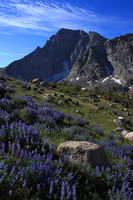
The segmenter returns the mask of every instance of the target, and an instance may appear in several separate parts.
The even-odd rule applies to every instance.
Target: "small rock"
[[[109,108],[110,107],[116,108],[116,105],[114,104],[109,104]]]
[[[79,106],[79,102],[77,101],[72,101],[72,103],[78,106]]]
[[[35,84],[39,84],[44,81],[40,78],[36,78],[32,80],[32,83]]]
[[[101,98],[101,95],[96,96],[99,98]]]
[[[61,102],[59,99],[58,104],[62,104],[62,100]]]
[[[80,113],[80,111],[79,110],[75,110],[76,113]]]
[[[116,125],[120,126],[120,127],[124,125],[123,120],[119,119],[114,119],[113,121]]]
[[[126,139],[133,141],[133,132],[129,132],[131,133],[127,133],[125,136]]]
[[[109,166],[109,162],[106,153],[101,145],[95,144],[90,142],[72,141],[68,141],[63,143],[62,143],[58,146],[57,151],[63,159],[65,161],[67,161],[71,163],[87,165],[90,164],[94,167],[99,166]]]
[[[47,101],[52,102],[54,98],[50,95],[52,94],[46,93],[44,96],[44,97]]]
[[[119,116],[118,119],[123,120],[124,118],[125,117]]]
[[[88,90],[84,87],[80,89],[83,91],[87,91]]]
[[[125,130],[124,130],[120,133],[124,136],[129,132]]]
[[[90,104],[91,103],[94,103],[94,99],[89,99]]]
[[[127,108],[124,108],[121,110],[127,112]]]
[[[40,86],[43,87],[47,86],[45,85],[47,84],[43,81],[44,82],[40,82]]]
[[[122,130],[122,128],[121,127],[117,127],[117,128],[113,130],[116,132],[121,132]]]

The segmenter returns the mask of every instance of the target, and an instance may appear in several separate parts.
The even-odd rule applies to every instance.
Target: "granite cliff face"
[[[53,36],[48,40],[43,48],[38,47],[35,51],[30,54],[22,59],[14,62],[7,66],[6,71],[9,74],[15,77],[26,80],[30,80],[34,78],[39,77],[45,80],[50,81],[57,81],[62,79],[67,76],[72,66],[71,60],[72,60],[73,63],[78,57],[76,54],[81,54],[85,47],[87,43],[86,39],[87,41],[88,34],[83,31],[78,30],[76,31],[69,30],[65,29],[62,29],[57,32],[57,34]],[[75,49],[75,47],[79,45],[81,42],[83,47],[82,51],[81,49],[77,52],[75,52],[75,56],[74,58],[74,54],[71,59],[71,54],[73,54]]]
[[[107,58],[110,62],[113,67],[113,76],[114,76],[118,79],[124,84],[129,85],[133,84],[133,34],[128,34],[123,36],[115,38],[116,39],[109,40],[105,42],[105,46],[107,54]]]
[[[87,33],[78,29],[77,31],[73,30],[61,29],[53,36],[47,42],[43,48],[38,47],[35,51],[30,54],[22,59],[12,63],[6,67],[6,72],[11,75],[25,80],[30,80],[36,77],[39,77],[47,81],[57,81],[61,80],[66,83],[80,85],[85,86],[89,88],[97,86],[98,87],[102,87],[102,85],[105,87],[111,84],[115,85],[122,87],[131,87],[133,84],[133,34],[129,34],[111,39],[107,39],[98,34],[99,33],[91,32]]]
[[[133,85],[133,34],[126,34],[128,35],[121,36],[114,39],[108,40],[107,39],[103,40],[99,39],[97,43],[91,45],[88,43],[87,49],[80,57],[75,63],[72,68],[69,75],[65,80],[67,83],[67,81],[73,84],[86,85],[87,87],[91,87],[96,85],[103,86],[107,86],[111,84],[114,85],[115,82],[117,86],[120,85],[125,87],[125,86],[129,87],[129,86]],[[97,33],[93,33],[94,35]]]

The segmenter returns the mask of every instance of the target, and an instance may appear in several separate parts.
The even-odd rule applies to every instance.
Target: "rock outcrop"
[[[125,136],[126,139],[133,141],[133,132],[129,132],[131,133],[127,133]]]
[[[32,80],[32,83],[35,84],[39,84],[44,81],[40,78],[36,78]]]
[[[113,90],[118,91],[122,91],[127,92],[129,86],[133,85],[133,34],[126,34],[128,35],[121,36],[114,39],[108,40],[99,36],[97,43],[91,43],[91,45],[88,43],[87,49],[75,63],[72,68],[69,75],[65,80],[67,82],[73,84],[80,85],[84,85],[89,87],[93,87],[94,86],[100,89]]]
[[[87,165],[90,164],[94,167],[99,166],[108,166],[109,164],[108,158],[102,146],[92,143],[88,142],[72,141],[68,141],[63,143],[58,146],[57,151],[63,159],[64,160],[72,163],[79,164]]]

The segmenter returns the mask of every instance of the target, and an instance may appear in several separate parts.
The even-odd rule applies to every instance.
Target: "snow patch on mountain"
[[[103,81],[102,79],[102,83],[103,83],[109,79],[109,77],[106,77]]]
[[[121,84],[122,84],[120,79],[112,78],[112,81],[113,79],[116,83]]]
[[[110,76],[106,77],[106,78],[102,80],[102,84],[103,83],[108,80],[112,80],[117,83],[121,85],[122,84],[121,80],[111,76]]]

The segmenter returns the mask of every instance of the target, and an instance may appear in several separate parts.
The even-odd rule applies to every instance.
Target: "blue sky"
[[[38,46],[43,47],[46,41],[49,37],[57,32],[60,28],[77,29],[81,29],[87,32],[94,31],[99,33],[108,38],[112,38],[124,34],[129,33],[133,33],[133,0],[72,0],[65,1],[63,0],[55,0],[57,1],[49,0],[0,0],[0,67],[4,67],[15,60],[19,59],[23,57],[32,51]]]

